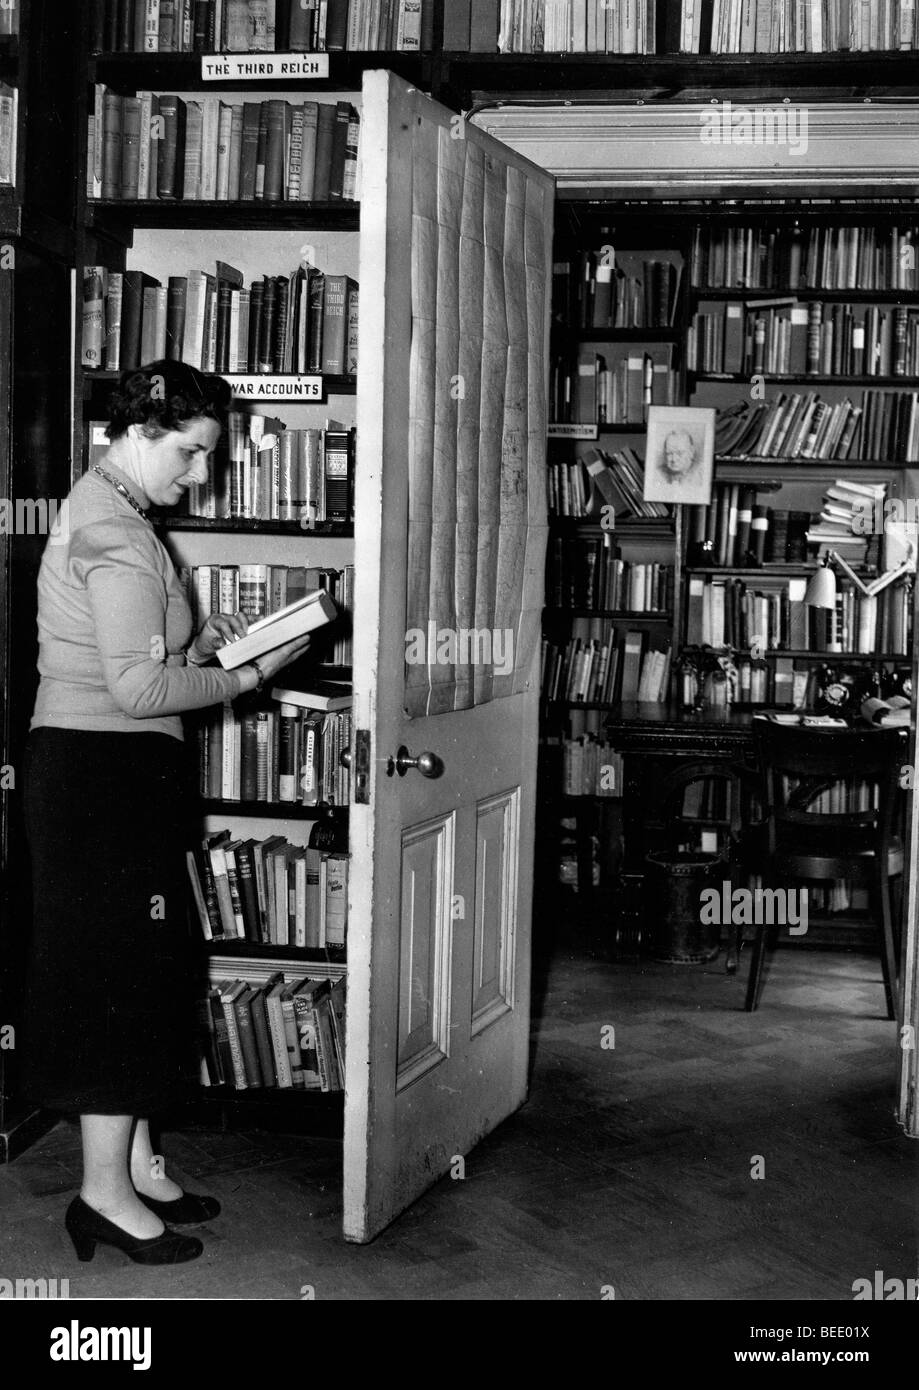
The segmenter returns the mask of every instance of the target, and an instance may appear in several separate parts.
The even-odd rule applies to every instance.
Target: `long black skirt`
[[[144,1116],[190,1097],[195,1079],[195,999],[202,968],[202,949],[189,932],[183,834],[187,787],[184,744],[168,735],[105,733],[42,727],[30,733],[26,757],[25,810],[32,869],[33,923],[27,979],[22,1060],[24,1091],[35,1103],[67,1113],[130,1114]]]

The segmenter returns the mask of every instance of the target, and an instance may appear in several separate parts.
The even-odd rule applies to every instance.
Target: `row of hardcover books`
[[[207,836],[198,847],[185,853],[194,906],[205,940],[233,940],[315,949],[345,947],[347,934],[348,854],[324,850],[308,845],[295,846],[278,834],[262,840],[234,838],[228,828]]]
[[[713,487],[711,503],[687,507],[687,532],[689,561],[716,567],[758,567],[766,563],[803,563],[807,557],[807,533],[812,520],[810,511],[775,509],[760,501],[756,486],[721,483]],[[696,554],[696,546],[702,546],[702,553]]]
[[[681,0],[621,0],[617,5],[600,0],[501,0],[499,50],[506,53],[567,52],[646,54],[659,52],[714,53],[758,53],[898,50],[919,47],[915,7],[910,0],[891,0],[883,5],[874,0]],[[455,7],[468,14],[470,0]],[[482,0],[482,7],[490,12],[496,7]]]
[[[350,773],[340,762],[340,754],[351,746],[352,721],[350,709],[323,711],[284,701],[279,707],[238,709],[229,702],[209,713],[198,723],[199,791],[204,798],[228,801],[346,806],[349,800]]]
[[[7,35],[16,35],[19,31],[19,0],[8,0],[0,10],[0,36]]]
[[[118,372],[162,359],[181,361],[206,372],[250,374],[316,373],[353,377],[358,369],[358,285],[349,276],[324,274],[314,267],[303,265],[289,275],[265,276],[245,288],[242,272],[218,260],[214,273],[196,269],[168,278],[167,284],[140,270],[110,271],[98,265],[83,268],[82,366]]]
[[[691,277],[693,285],[715,289],[765,289],[775,286],[792,289],[919,291],[919,227],[831,225],[791,226],[766,226],[759,224],[719,227],[701,224],[695,229],[691,255]]]
[[[628,631],[620,638],[616,627],[608,620],[576,618],[572,624],[570,641],[563,644],[543,638],[541,656],[543,697],[548,701],[561,700],[572,702],[607,703],[639,700],[655,702],[666,701],[670,667],[670,650],[645,650],[647,635],[644,631]]]
[[[431,48],[435,0],[288,0],[97,0],[94,35],[95,51],[164,53],[203,52],[288,52],[340,50],[375,51],[418,51]]]
[[[690,646],[732,647],[749,651],[754,645],[761,651],[812,651],[869,654],[879,651],[908,655],[910,626],[908,585],[895,583],[876,595],[864,595],[848,581],[841,581],[834,610],[817,609],[805,604],[806,577],[783,578],[764,575],[753,581],[728,578],[705,579],[691,575],[688,586],[686,643]]]
[[[360,116],[349,102],[225,101],[215,97],[189,99],[146,91],[124,96],[97,83],[93,110],[88,121],[87,195],[90,199],[129,200],[321,202],[356,200]]]
[[[567,355],[554,358],[551,365],[550,400],[553,420],[563,423],[639,424],[646,420],[650,405],[671,405],[677,403],[679,390],[679,373],[672,367],[673,347],[663,346],[640,352],[626,352],[608,365],[606,356],[596,353],[593,348],[582,347],[574,359]]]
[[[645,502],[643,496],[644,463],[632,449],[625,449],[608,454],[599,448],[587,452],[583,460],[550,464],[548,470],[548,505],[550,515],[573,518],[602,517],[604,506],[611,505],[615,516],[624,513],[640,517],[664,518],[670,514],[666,504]]]
[[[324,521],[347,523],[353,520],[354,431],[340,428],[289,430],[279,420],[230,411],[228,441],[215,460],[206,484],[193,486],[173,514],[217,520],[295,521],[306,533]],[[106,422],[89,422],[89,464],[101,461],[109,446]]]
[[[11,185],[15,183],[16,165],[18,110],[18,92],[16,88],[0,80],[0,185]]]
[[[546,592],[547,602],[553,605],[655,613],[668,611],[673,605],[674,566],[651,562],[628,562],[616,555],[611,544],[612,536],[608,533],[601,539],[555,537],[552,541],[548,553]]]
[[[610,244],[596,250],[583,251],[576,258],[560,259],[553,263],[553,315],[564,326],[584,329],[625,328],[666,328],[674,325],[681,277],[681,264],[669,260],[644,258],[638,253],[619,250]]]
[[[743,401],[718,413],[716,421],[716,454],[724,457],[840,460],[853,459],[890,462],[919,462],[919,392],[886,391],[865,389],[858,404],[848,397],[835,401],[824,400],[817,393],[780,393],[770,402]]]
[[[346,987],[344,977],[334,982],[306,977],[285,982],[284,972],[277,972],[261,985],[238,979],[222,979],[213,984],[200,1004],[200,1079],[205,1086],[227,1086],[239,1090],[264,1087],[332,1092],[344,1090]]]
[[[230,614],[242,611],[250,622],[276,612],[318,590],[325,590],[334,601],[340,615],[336,621],[313,635],[318,648],[329,651],[329,663],[338,666],[351,665],[352,647],[349,618],[353,610],[354,582],[354,566],[346,566],[341,569],[248,563],[243,564],[184,566],[177,570],[199,627],[212,612]],[[322,646],[327,631],[332,641],[331,649]]]
[[[840,376],[916,376],[919,372],[919,310],[902,305],[826,304],[816,301],[801,305],[791,299],[736,302],[701,301],[687,335],[686,358],[689,371],[725,373],[778,373],[794,375],[817,374]]]
[[[578,738],[560,740],[561,762],[561,793],[567,796],[599,796],[618,799],[622,794],[622,755],[607,742],[586,735]]]

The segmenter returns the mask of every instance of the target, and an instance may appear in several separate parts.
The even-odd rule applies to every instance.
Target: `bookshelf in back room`
[[[885,520],[907,519],[919,482],[919,281],[916,267],[919,222],[913,205],[850,217],[764,213],[757,222],[706,220],[694,232],[690,270],[687,372],[689,404],[717,408],[716,461],[712,506],[684,509],[682,565],[685,578],[677,641],[690,668],[701,645],[732,651],[737,669],[736,703],[752,705],[827,705],[872,682],[894,689],[911,651],[910,575],[871,595],[861,589],[897,567],[911,541],[909,531],[899,538]],[[836,611],[804,604],[808,580],[831,550],[855,572],[851,577],[836,560]],[[691,703],[699,674],[691,668],[681,694]]]
[[[329,372],[335,325],[320,343],[308,300],[321,272],[325,286],[351,291],[355,320],[360,212],[356,199],[211,201],[190,197],[172,201],[86,200],[83,267],[99,267],[102,291],[121,285],[123,331],[128,294],[140,295],[141,331],[129,328],[121,343],[143,360],[162,355],[165,312],[168,323],[166,354],[179,351],[169,296],[185,289],[182,358],[204,366],[191,325],[192,293],[202,271],[211,278],[211,306],[223,323],[232,304],[231,340],[214,343],[212,364],[237,387],[228,439],[218,448],[213,499],[203,489],[189,503],[190,516],[164,515],[157,524],[200,614],[242,607],[253,618],[316,586],[330,588],[344,616],[314,642],[317,656],[285,670],[274,686],[308,693],[320,679],[350,692],[348,618],[354,557],[350,485],[353,477],[356,382],[349,350],[347,299],[337,306],[345,359]],[[283,1055],[266,1050],[285,1023],[277,1009],[280,987],[307,979],[329,980],[334,993],[318,1001],[314,1027],[332,1029],[336,983],[346,979],[346,926],[339,907],[347,898],[347,772],[338,757],[350,744],[350,708],[319,713],[264,696],[189,722],[187,737],[198,758],[200,800],[189,837],[192,921],[206,934],[211,997],[202,1003],[202,1028],[208,1031],[202,1107],[258,1115],[258,1122],[324,1133],[340,1132],[343,1094],[333,1066],[331,1073],[285,1072]],[[76,399],[84,403],[77,460],[82,468],[105,443],[101,431],[115,371],[106,365],[110,342],[104,339],[102,367],[79,366]],[[218,99],[229,108],[262,101],[360,106],[359,92],[221,87]],[[302,270],[289,297],[305,335],[294,339],[256,333],[255,289],[262,288],[262,325],[271,281],[286,285]],[[128,72],[109,64],[110,85],[134,94],[140,70],[133,59]],[[241,291],[248,299],[254,357],[246,361],[244,329],[237,330]],[[305,998],[303,1058],[310,1024],[308,987],[287,1004],[288,1026]],[[199,84],[170,94],[190,104],[214,94]],[[262,1048],[246,1050],[248,1021],[262,1033]],[[317,474],[307,464],[325,464],[325,480],[315,507]],[[233,1023],[240,1031],[240,1049],[233,1058]],[[250,988],[240,998],[233,983],[239,979]],[[88,321],[100,311],[86,303]]]
[[[548,477],[550,522],[543,631],[540,790],[545,816],[556,824],[559,807],[576,830],[579,889],[586,890],[592,878],[592,835],[602,847],[615,839],[605,828],[622,793],[620,756],[608,744],[603,731],[608,713],[623,699],[667,700],[671,685],[674,613],[679,594],[674,508],[641,500],[647,407],[680,403],[684,398],[685,276],[689,243],[686,227],[651,222],[646,214],[596,211],[560,204],[557,214],[554,265]]]

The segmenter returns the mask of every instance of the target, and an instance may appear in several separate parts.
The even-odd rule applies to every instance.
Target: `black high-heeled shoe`
[[[121,1250],[134,1262],[149,1265],[162,1265],[186,1262],[198,1257],[205,1247],[198,1238],[183,1235],[167,1229],[159,1236],[145,1239],[133,1236],[88,1205],[81,1196],[73,1198],[65,1216],[65,1226],[73,1242],[78,1259],[85,1263],[93,1258],[97,1243],[109,1244]]]
[[[168,1224],[194,1224],[213,1219],[221,1212],[220,1203],[215,1198],[205,1195],[183,1193],[181,1197],[168,1201],[153,1198],[138,1192],[139,1199],[153,1212]]]

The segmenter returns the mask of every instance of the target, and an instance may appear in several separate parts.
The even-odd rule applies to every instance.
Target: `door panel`
[[[370,737],[368,778],[352,804],[344,1231],[348,1239],[367,1241],[525,1099],[529,1032],[529,952],[537,743],[538,635],[545,543],[545,412],[553,183],[546,175],[387,72],[365,74],[363,106],[360,345],[361,371],[357,422],[354,725]],[[394,765],[398,751],[436,754],[438,777]]]

